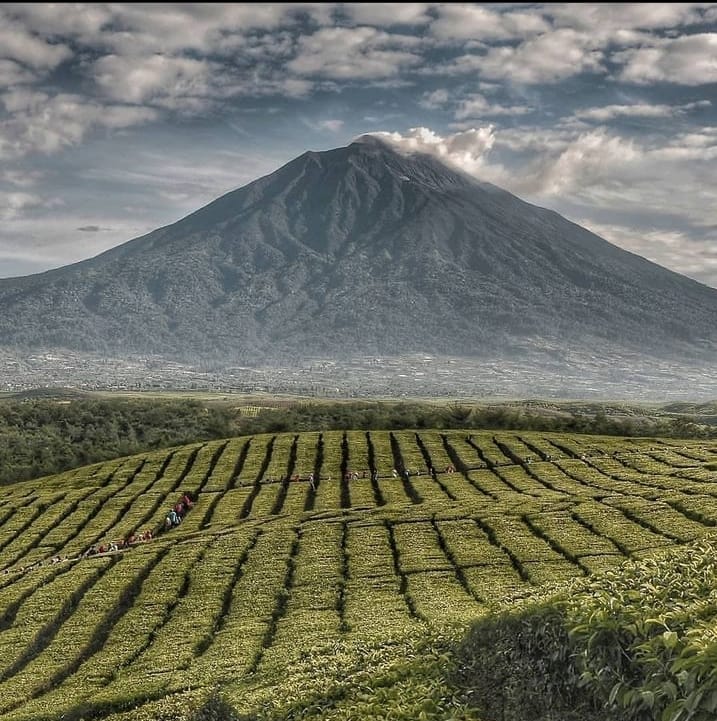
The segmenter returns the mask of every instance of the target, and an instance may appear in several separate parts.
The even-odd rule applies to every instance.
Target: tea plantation
[[[0,496],[0,717],[5,721],[50,719],[128,721],[159,719],[494,719],[461,672],[454,646],[476,618],[491,619],[567,583],[571,588],[620,576],[625,560],[647,563],[657,554],[697,541],[717,524],[717,442],[605,437],[527,432],[418,431],[338,431],[239,437],[139,455],[4,487]],[[177,527],[163,529],[166,512],[187,491],[196,501]],[[620,676],[621,687],[603,703],[623,702],[628,682]],[[109,551],[111,542],[134,541]],[[650,714],[649,696],[640,711]],[[147,529],[155,536],[140,541]]]

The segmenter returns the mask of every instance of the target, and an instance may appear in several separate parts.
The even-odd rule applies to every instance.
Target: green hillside
[[[5,487],[0,498],[0,717],[3,721],[99,718],[115,721],[224,717],[217,711],[227,703],[245,719],[336,719],[367,718],[480,719],[470,696],[453,681],[451,646],[472,622],[570,579],[583,578],[697,539],[717,523],[717,442],[602,437],[523,432],[424,431],[420,430],[255,435],[152,452]],[[179,526],[162,531],[166,512],[187,491],[197,499]],[[104,551],[109,544],[135,536],[135,543],[115,551]],[[149,529],[155,538],[137,540]]]

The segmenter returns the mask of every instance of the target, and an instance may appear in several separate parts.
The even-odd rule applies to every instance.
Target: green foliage
[[[477,622],[460,647],[460,681],[471,691],[481,709],[492,718],[537,721],[574,718],[631,721],[713,721],[717,713],[717,638],[714,631],[717,618],[717,539],[704,537],[689,546],[629,563],[542,601],[532,603],[518,610]]]
[[[583,669],[582,683],[604,702],[621,713],[625,719],[657,719],[661,721],[707,721],[715,718],[717,707],[717,680],[714,673],[717,661],[717,646],[714,629],[717,612],[715,581],[717,577],[717,541],[713,538],[702,538],[684,549],[644,560],[626,567],[621,574],[608,573],[599,588],[571,600],[567,607],[571,635],[579,653],[579,661]]]
[[[480,717],[463,696],[462,691],[450,678],[456,666],[455,646],[457,641],[456,632],[444,633],[427,630],[394,636],[388,634],[375,642],[338,642],[306,653],[292,665],[290,674],[284,673],[270,680],[272,684],[248,693],[235,693],[239,704],[251,709],[257,721],[382,721],[389,718],[398,721],[479,721]]]
[[[538,433],[422,430],[264,434],[207,442],[121,459],[3,488],[0,506],[0,715],[6,721],[103,718],[107,721],[338,721],[398,719],[432,721],[660,721],[657,710],[669,721],[709,718],[713,692],[708,669],[715,668],[713,620],[717,615],[715,543],[696,544],[682,555],[652,557],[656,548],[688,543],[717,524],[716,474],[704,468],[717,457],[714,443]],[[178,527],[130,547],[83,557],[84,549],[160,523],[181,489],[193,493],[194,505]],[[376,474],[346,481],[342,472],[369,466]],[[484,618],[455,654],[455,644],[475,618]],[[555,580],[573,580],[567,592],[555,593]],[[413,468],[408,478],[394,477],[394,468]],[[626,557],[643,559],[610,573]],[[605,573],[600,579],[575,581],[596,570]]]
[[[602,411],[588,408],[569,414],[547,415],[508,406],[482,406],[465,403],[435,404],[416,402],[299,403],[278,409],[265,409],[251,417],[242,414],[241,409],[218,403],[202,403],[196,400],[115,399],[74,398],[60,402],[40,396],[0,402],[0,484],[40,477],[100,461],[141,452],[241,434],[339,430],[428,429],[513,429],[627,436],[646,435],[665,437],[704,438],[717,435],[717,430],[685,418],[661,418],[651,422],[609,417]]]
[[[552,415],[531,412],[523,408],[507,406],[484,406],[466,403],[454,403],[443,405],[415,402],[377,402],[368,402],[303,404],[280,409],[265,409],[253,416],[241,418],[240,426],[242,433],[287,432],[357,429],[364,430],[437,428],[442,429],[505,429],[621,436],[649,436],[691,438],[715,437],[716,431],[691,420],[663,417],[654,420],[610,417],[600,408],[587,408],[582,411]]]
[[[249,721],[248,717],[239,715],[233,706],[228,702],[219,689],[214,688],[203,703],[191,714],[188,721]]]
[[[148,401],[132,399],[114,400],[81,399],[63,403],[46,399],[0,402],[0,483],[8,483],[56,473],[87,464],[131,454],[204,440],[231,436],[236,433],[233,414],[225,408],[215,405],[206,406],[194,400],[154,400]]]
[[[596,717],[592,698],[579,686],[580,676],[572,657],[573,651],[563,615],[557,603],[533,604],[520,611],[512,610],[485,618],[473,627],[459,649],[460,667],[457,678],[466,689],[466,694],[486,717],[496,721],[587,721]]]

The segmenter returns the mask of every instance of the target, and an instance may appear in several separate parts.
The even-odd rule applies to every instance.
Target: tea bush
[[[635,721],[713,721],[717,714],[717,537],[707,535],[689,545],[627,563],[603,575],[571,583],[567,590],[526,603],[512,611],[477,621],[462,643],[458,679],[489,719],[544,721],[580,719]]]

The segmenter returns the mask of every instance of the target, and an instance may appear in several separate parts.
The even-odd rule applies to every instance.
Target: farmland
[[[689,543],[717,525],[717,442],[518,432],[402,430],[262,434],[193,444],[119,459],[5,487],[0,502],[0,712],[4,721],[95,718],[113,721],[167,717],[172,704],[188,702],[219,686],[226,700],[243,713],[262,718],[316,717],[349,718],[348,703],[388,704],[381,688],[401,689],[407,678],[426,679],[423,704],[431,700],[430,652],[420,648],[423,638],[453,638],[475,620],[560,584],[617,568],[621,563]],[[178,527],[161,532],[167,510],[187,490],[197,499]],[[136,536],[150,528],[156,537],[114,552],[88,553],[115,540]],[[426,718],[473,718],[457,699],[453,708],[424,707]],[[402,700],[405,718],[418,717],[420,708]],[[362,673],[369,666],[376,671],[369,694]]]

